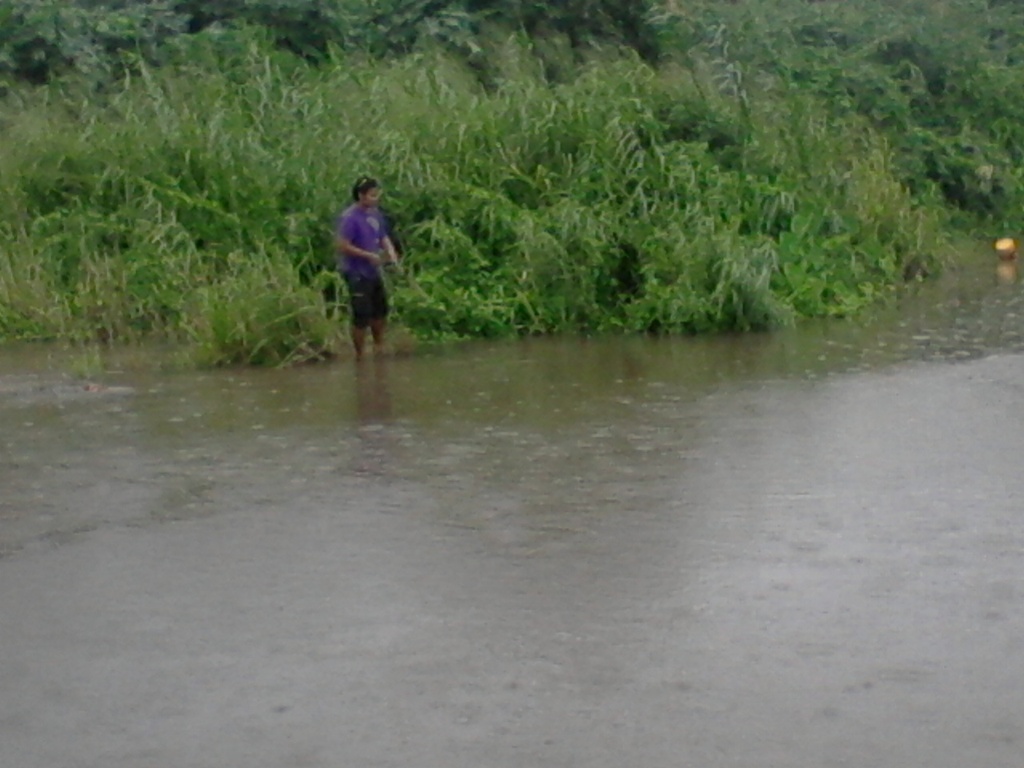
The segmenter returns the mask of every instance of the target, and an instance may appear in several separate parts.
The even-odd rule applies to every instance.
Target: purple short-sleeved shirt
[[[339,215],[336,228],[338,236],[348,241],[358,248],[377,254],[383,250],[382,239],[388,235],[386,221],[378,208],[368,208],[355,204],[348,208]],[[366,259],[348,255],[339,254],[338,265],[341,272],[347,276],[360,276],[370,278],[380,277],[380,268]]]

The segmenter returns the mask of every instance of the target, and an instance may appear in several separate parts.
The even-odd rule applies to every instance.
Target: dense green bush
[[[210,68],[147,70],[105,101],[79,103],[71,116],[42,104],[24,108],[6,130],[24,151],[4,159],[0,219],[11,248],[0,281],[0,296],[9,296],[4,334],[59,335],[71,328],[107,337],[212,327],[191,299],[205,287],[250,278],[245,256],[291,266],[295,286],[330,266],[330,222],[355,174],[375,170],[390,184],[390,206],[418,290],[397,290],[402,319],[422,335],[491,336],[573,330],[694,331],[768,327],[798,315],[846,314],[894,283],[909,260],[930,258],[935,248],[936,217],[918,208],[891,175],[884,143],[863,126],[833,120],[814,99],[775,95],[738,100],[720,92],[703,73],[670,67],[661,71],[630,58],[590,64],[571,83],[548,84],[528,49],[512,41],[500,55],[504,76],[493,91],[480,87],[469,70],[447,58],[422,53],[387,65],[342,59],[313,70],[254,41],[245,57]],[[36,309],[15,311],[14,297],[48,292],[64,310],[59,320]]]
[[[1024,76],[1020,8],[966,0],[894,7],[874,0],[840,3],[774,2],[625,4],[582,0],[541,15],[538,4],[422,1],[147,3],[59,5],[41,0],[0,0],[0,15],[21,20],[0,33],[0,69],[11,81],[74,73],[39,88],[15,87],[0,105],[1,140],[20,152],[0,155],[0,337],[129,338],[159,334],[193,341],[206,361],[276,363],[318,357],[338,347],[337,280],[331,270],[331,223],[354,176],[368,171],[385,179],[387,207],[406,251],[406,270],[391,277],[399,320],[421,337],[491,336],[572,331],[691,332],[772,327],[802,317],[853,314],[911,277],[933,270],[951,225],[1020,228],[1022,113],[1010,94]],[[105,28],[110,35],[55,33],[48,13],[79,30],[116,18],[141,20]]]
[[[64,2],[57,0],[0,0],[0,86],[9,86],[18,81],[40,84],[67,73],[74,73],[97,82],[121,72],[126,64],[140,57],[158,60],[160,47],[168,38],[187,31],[187,18],[176,12],[171,2],[122,3],[104,4]]]
[[[18,80],[40,83],[73,71],[92,78],[122,71],[140,59],[155,64],[164,61],[163,45],[175,36],[238,25],[259,27],[280,47],[313,60],[321,59],[334,46],[383,58],[409,53],[423,40],[443,44],[485,63],[478,35],[489,26],[523,31],[529,36],[564,35],[573,47],[585,47],[596,41],[615,41],[654,56],[654,36],[646,16],[653,4],[646,2],[621,3],[616,0],[568,0],[554,4],[509,0],[197,0],[0,0],[0,82]]]
[[[834,117],[865,117],[892,145],[899,179],[919,198],[937,195],[966,222],[989,220],[1008,227],[1019,227],[1024,177],[1024,102],[1014,96],[1024,85],[1024,5],[981,0],[904,0],[898,4],[867,0],[856,2],[807,2],[803,0],[725,4],[689,3],[665,4],[650,18],[660,34],[663,49],[703,50],[716,61],[723,75],[742,76],[757,85],[768,81],[818,97]]]

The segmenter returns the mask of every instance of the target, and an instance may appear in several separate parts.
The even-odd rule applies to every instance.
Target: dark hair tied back
[[[361,195],[374,189],[380,186],[377,180],[368,176],[360,176],[354,184],[352,191],[353,200],[358,201]]]

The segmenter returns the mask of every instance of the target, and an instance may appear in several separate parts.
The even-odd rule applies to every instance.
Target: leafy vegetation
[[[490,337],[560,332],[698,332],[770,328],[803,317],[852,315],[904,282],[938,268],[945,237],[955,227],[1019,228],[1024,107],[1008,96],[1024,84],[1022,8],[973,0],[894,4],[863,0],[842,3],[762,0],[732,4],[576,0],[548,7],[532,2],[429,2],[425,0],[57,3],[46,0],[0,0],[0,72],[9,89],[0,109],[0,130],[6,150],[0,158],[0,337],[129,339],[156,335],[192,341],[203,362],[277,364],[320,357],[339,348],[338,278],[332,272],[331,224],[355,175],[370,172],[385,180],[387,207],[406,255],[406,267],[391,277],[399,321],[421,338]]]

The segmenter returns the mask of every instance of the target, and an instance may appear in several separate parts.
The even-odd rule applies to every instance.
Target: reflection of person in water
[[[356,404],[355,455],[352,469],[356,474],[368,476],[382,476],[390,470],[397,448],[395,434],[389,426],[393,414],[391,394],[388,381],[388,360],[375,358],[372,365],[355,366],[356,384],[355,388]]]
[[[999,259],[997,266],[997,277],[1001,283],[1012,283],[1017,281],[1018,274],[1017,261],[1017,244],[1015,240],[1011,238],[1001,238],[995,242],[994,247]]]
[[[382,423],[390,420],[392,412],[392,402],[387,379],[388,362],[383,359],[375,359],[370,367],[358,366],[355,371],[356,379],[357,413],[360,424]]]

